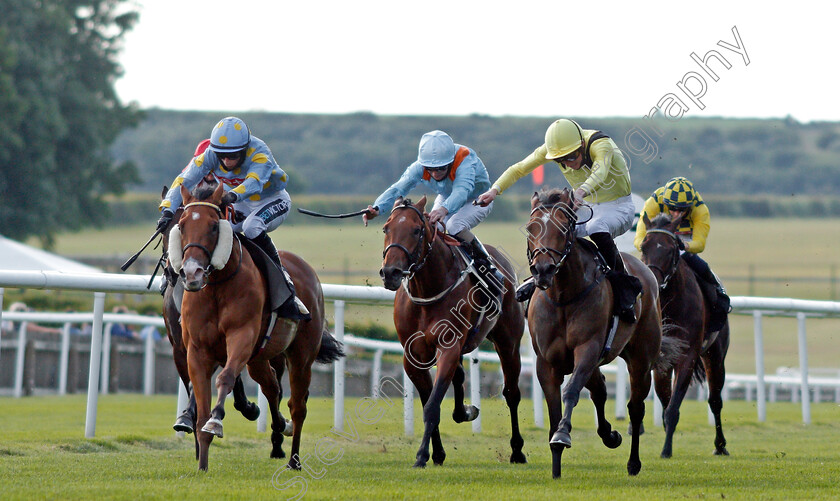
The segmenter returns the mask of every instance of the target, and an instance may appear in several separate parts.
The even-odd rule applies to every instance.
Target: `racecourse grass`
[[[627,421],[612,421],[625,439],[616,451],[603,446],[595,433],[591,403],[583,398],[574,413],[573,447],[563,454],[563,479],[552,480],[547,431],[533,426],[531,401],[522,401],[520,418],[529,464],[509,464],[509,419],[503,400],[496,398],[482,400],[483,433],[473,435],[469,424],[455,424],[450,417],[452,400],[443,401],[441,431],[447,457],[444,466],[411,469],[422,430],[419,403],[415,405],[415,436],[403,437],[402,405],[396,399],[390,408],[384,400],[375,407],[385,414],[365,424],[354,410],[357,400],[347,400],[343,437],[332,432],[332,399],[311,398],[301,449],[307,468],[298,473],[282,469],[286,461],[269,459],[269,434],[258,433],[255,426],[229,408],[223,439],[215,439],[211,447],[209,472],[197,473],[192,437],[177,439],[170,427],[174,417],[174,396],[102,395],[95,439],[84,439],[85,398],[81,395],[0,399],[4,432],[0,441],[0,499],[289,499],[305,490],[305,499],[749,499],[836,499],[840,465],[837,446],[839,407],[831,402],[812,405],[812,424],[803,424],[799,405],[787,403],[768,403],[767,422],[758,424],[754,402],[726,401],[723,416],[730,457],[713,456],[713,429],[707,422],[706,404],[691,400],[684,402],[671,460],[659,458],[664,432],[652,424],[650,403],[641,442],[642,473],[629,478],[626,468],[630,440],[626,433]],[[319,454],[333,462],[327,466],[313,457],[316,441],[326,446]],[[608,416],[614,413],[613,401],[609,401]]]

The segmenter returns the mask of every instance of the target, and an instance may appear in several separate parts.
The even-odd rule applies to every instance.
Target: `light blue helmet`
[[[250,133],[248,127],[241,119],[234,117],[226,117],[217,123],[213,128],[211,132],[209,149],[216,153],[230,153],[240,151],[246,148],[250,141]]]
[[[454,161],[456,153],[456,148],[454,143],[450,136],[444,132],[439,130],[434,130],[423,135],[419,144],[418,162],[423,166],[433,168],[446,166]]]

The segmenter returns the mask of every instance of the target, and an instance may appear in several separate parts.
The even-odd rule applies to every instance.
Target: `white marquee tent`
[[[4,237],[0,235],[0,270],[44,270],[71,273],[101,273],[102,270],[41,250]]]

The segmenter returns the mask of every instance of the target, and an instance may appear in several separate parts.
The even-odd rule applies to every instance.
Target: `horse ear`
[[[421,212],[425,212],[425,207],[427,202],[427,198],[424,194],[421,199],[415,204],[415,207],[419,209]]]
[[[401,205],[402,205],[404,198],[402,197],[398,197],[395,201],[393,205],[392,210],[393,212],[393,209]]]
[[[168,189],[164,184],[163,189],[161,194],[161,198],[162,200],[166,198],[166,195],[168,191]]]
[[[188,190],[182,185],[181,184],[180,189],[180,190],[183,202],[184,205],[188,205],[187,204],[192,202],[193,201],[193,197],[189,190]]]
[[[651,222],[646,212],[643,212],[642,215],[642,220],[644,223],[646,228],[650,228],[651,226]]]
[[[214,202],[215,203],[220,206],[222,198],[224,194],[224,184],[219,182],[216,188],[213,193],[212,198]]]
[[[536,207],[539,201],[539,197],[537,192],[535,191],[531,199],[531,206],[532,210]]]

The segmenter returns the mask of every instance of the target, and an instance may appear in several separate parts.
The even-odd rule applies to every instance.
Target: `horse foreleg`
[[[570,432],[572,428],[571,418],[573,410],[579,400],[581,390],[588,381],[597,367],[597,363],[600,347],[592,343],[579,347],[574,353],[575,365],[568,382],[562,394],[563,410],[563,416],[549,443],[554,447],[571,447],[571,441]]]
[[[631,424],[631,450],[627,465],[627,470],[630,475],[637,475],[641,469],[641,463],[639,455],[639,440],[641,427],[645,414],[645,400],[650,390],[651,383],[650,364],[641,364],[634,361],[633,358],[628,356],[625,360],[627,362],[631,388],[630,397],[627,406]]]
[[[424,408],[430,397],[432,391],[433,383],[428,369],[417,367],[409,358],[404,356],[403,361],[404,370],[417,390],[420,397],[421,403]],[[439,430],[436,428],[431,438],[432,450],[432,459],[435,465],[440,465],[444,462],[446,455],[440,437]]]
[[[454,373],[452,382],[454,394],[455,407],[453,411],[453,420],[457,423],[467,422],[475,420],[479,414],[479,409],[473,405],[465,406],[464,402],[465,396],[465,390],[464,386],[465,378],[465,372],[463,366],[463,357],[461,357]]]
[[[536,360],[536,365],[535,369],[548,407],[549,415],[549,441],[550,441],[559,423],[562,413],[562,402],[561,389],[564,377],[561,372],[542,358],[538,356]],[[556,479],[561,477],[561,460],[563,449],[566,447],[550,444],[552,455],[552,476]]]
[[[188,405],[181,414],[177,418],[172,428],[176,431],[192,434],[195,428],[196,410],[196,402],[194,393],[192,390],[192,385],[187,385],[189,397]]]
[[[591,399],[595,407],[598,425],[597,433],[606,447],[613,449],[616,448],[621,444],[622,440],[621,434],[617,430],[612,430],[611,425],[606,418],[605,411],[605,405],[607,398],[607,390],[604,377],[600,370],[596,369],[585,386],[590,392]]]
[[[224,405],[228,394],[233,390],[236,380],[244,368],[250,356],[251,350],[234,342],[229,342],[228,347],[228,359],[223,369],[216,378],[217,402],[210,414],[210,417],[201,430],[207,432],[223,439],[223,426],[222,422],[225,416],[225,412]],[[228,339],[237,339],[238,336],[233,336]]]
[[[434,385],[428,400],[424,405],[423,411],[424,421],[424,434],[416,456],[414,467],[424,468],[429,458],[429,445],[432,435],[439,434],[440,414],[440,409],[442,401],[451,383],[459,362],[459,348],[457,345],[440,354],[437,363],[437,371]]]
[[[206,471],[208,467],[209,447],[214,435],[201,430],[210,417],[210,407],[211,393],[210,380],[214,366],[204,354],[193,348],[189,348],[187,356],[190,378],[193,383],[193,392],[196,404],[196,429],[201,431],[196,432],[198,452],[199,471]]]
[[[675,369],[675,375],[674,388],[668,405],[663,412],[663,422],[665,429],[665,441],[660,456],[663,458],[670,458],[672,455],[673,436],[679,421],[680,414],[679,409],[689,387],[694,371],[695,364],[698,363],[698,357],[696,351],[690,349],[681,360]]]

